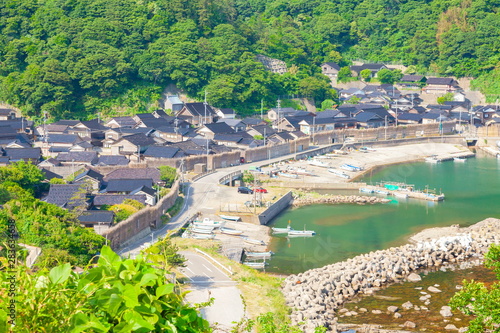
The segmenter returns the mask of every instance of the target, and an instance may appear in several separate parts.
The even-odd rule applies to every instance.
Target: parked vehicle
[[[267,189],[260,187],[258,187],[253,190],[257,193],[268,193]]]
[[[253,190],[247,187],[241,186],[239,187],[238,188],[238,193],[251,194],[253,194]]]

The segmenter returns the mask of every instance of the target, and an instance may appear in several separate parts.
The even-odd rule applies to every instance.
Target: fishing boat
[[[214,229],[208,229],[192,227],[190,230],[192,233],[205,234],[212,234],[213,230]]]
[[[441,161],[436,157],[438,156],[432,155],[434,156],[430,156],[425,158],[425,162],[433,164],[439,163]]]
[[[195,226],[208,226],[217,227],[224,226],[226,222],[224,221],[217,221],[206,219],[202,220],[204,221],[194,221],[191,223]]]
[[[393,192],[393,195],[398,198],[402,198],[406,199],[408,198],[408,194],[400,192]]]
[[[274,234],[287,233],[291,230],[293,230],[289,224],[286,228],[281,228],[273,227],[272,230]]]
[[[325,155],[316,156],[313,158],[318,159],[331,159],[332,157],[325,154]]]
[[[225,220],[236,221],[238,221],[242,219],[238,216],[222,215],[220,215],[218,216]]]
[[[333,174],[346,179],[350,179],[350,176],[343,172],[342,171],[331,168],[329,168],[328,171]]]
[[[347,155],[348,153],[348,152],[341,150],[334,150],[334,153],[341,155]]]
[[[453,160],[454,162],[458,162],[462,163],[466,162],[466,158],[462,157],[454,157]]]
[[[278,175],[281,176],[289,178],[294,178],[294,179],[298,178],[298,175],[294,174],[287,173],[283,172],[278,172]]]
[[[427,200],[434,201],[440,201],[444,200],[445,196],[444,194],[425,193],[424,193]]]
[[[191,234],[191,238],[196,239],[213,239],[215,238],[215,234]]]
[[[381,189],[376,189],[375,188],[374,193],[382,195],[387,195],[385,196],[389,195],[389,192]]]
[[[212,225],[198,224],[194,224],[197,222],[194,222],[191,226],[191,228],[203,229],[212,231],[217,227]]]
[[[359,192],[362,193],[374,193],[374,190],[370,188],[361,187],[360,189],[359,187]]]
[[[292,230],[288,231],[288,236],[312,236],[316,234],[315,231],[310,230],[306,230],[304,225],[304,230]]]
[[[322,167],[329,167],[329,164],[322,161],[316,160],[317,159],[314,159],[307,161],[307,163],[313,166]]]
[[[274,254],[272,251],[268,251],[266,252],[245,252],[245,256],[251,258],[269,258]]]
[[[333,157],[337,157],[341,154],[335,153],[328,153],[326,154],[324,155],[326,156]]]
[[[355,166],[348,164],[343,164],[339,167],[344,170],[354,172],[361,171],[362,169],[361,167]]]
[[[246,237],[242,237],[244,242],[249,243],[247,244],[258,245],[266,245],[262,240],[258,240]]]
[[[243,264],[252,268],[258,269],[262,269],[265,268],[266,264],[267,265],[269,264],[265,262],[244,262]]]
[[[223,227],[220,228],[221,233],[231,235],[241,235],[243,232],[244,231],[232,229]]]

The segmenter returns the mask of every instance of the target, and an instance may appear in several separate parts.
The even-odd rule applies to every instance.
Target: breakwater
[[[373,196],[342,195],[321,195],[312,197],[307,195],[302,197],[298,197],[293,200],[292,207],[298,207],[316,204],[369,204],[386,203],[392,201],[387,199]]]
[[[441,266],[450,263],[458,263],[474,257],[481,258],[487,251],[491,244],[500,242],[500,220],[490,218],[469,227],[450,231],[444,236],[439,233],[433,233],[441,237],[422,239],[419,242],[364,254],[345,261],[310,270],[300,274],[290,276],[284,281],[283,292],[288,305],[292,308],[291,318],[293,323],[307,322],[304,332],[314,332],[314,327],[325,326],[336,332],[336,320],[337,312],[343,304],[358,294],[370,294],[379,289],[392,283],[406,279],[410,274],[422,269]]]

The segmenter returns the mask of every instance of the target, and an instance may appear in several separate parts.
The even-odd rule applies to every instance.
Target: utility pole
[[[278,111],[277,109],[278,115],[278,131],[281,132],[280,122],[281,112],[281,101],[279,98],[277,101],[277,107]]]
[[[140,145],[138,145],[138,149],[137,153],[138,159],[138,163],[140,163]]]
[[[313,146],[315,142],[315,140],[314,142],[315,136],[315,116],[313,116],[313,123],[312,132],[312,136]]]
[[[204,105],[204,124],[206,124],[207,118],[206,120],[207,116],[207,92],[205,89]]]
[[[385,134],[384,137],[386,141],[387,139],[387,115],[383,118],[385,118],[385,126],[384,130]]]
[[[263,119],[263,99],[261,99],[261,119]]]

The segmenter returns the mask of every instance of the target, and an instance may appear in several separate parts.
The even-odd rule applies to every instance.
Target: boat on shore
[[[242,219],[238,216],[224,215],[221,214],[218,216],[225,220],[235,221],[239,221]]]
[[[343,164],[339,167],[347,171],[356,172],[364,170],[360,167],[348,164]]]
[[[231,235],[241,235],[243,232],[244,231],[232,229],[223,227],[220,228],[221,233]]]
[[[252,268],[259,269],[261,269],[265,268],[266,264],[267,265],[269,264],[265,262],[248,262],[244,261],[243,264]]]
[[[213,225],[197,224],[193,223],[190,228],[203,229],[212,231],[217,227]]]
[[[359,187],[359,192],[362,193],[374,193],[374,190],[370,188],[362,187],[360,189]]]
[[[458,162],[462,163],[466,162],[466,158],[462,157],[454,157],[453,160],[454,162]]]
[[[436,157],[438,156],[430,156],[425,158],[425,162],[433,164],[436,164],[440,162],[440,160]]]
[[[332,173],[337,176],[347,179],[350,179],[350,176],[343,172],[342,171],[331,168],[330,169],[329,167],[328,172]]]
[[[408,194],[400,192],[393,192],[392,194],[397,198],[401,198],[406,199],[408,198]]]
[[[285,228],[282,228],[272,227],[272,231],[274,234],[287,233],[291,230],[295,230],[289,225]]]
[[[212,234],[213,230],[214,229],[210,229],[200,228],[193,227],[189,229],[192,233],[203,234]]]
[[[243,241],[249,244],[254,245],[267,245],[261,240],[254,239],[247,237],[242,237]]]
[[[281,176],[289,178],[294,178],[294,179],[298,178],[298,175],[297,174],[293,174],[282,172],[278,172],[278,175]]]
[[[272,251],[262,252],[246,252],[245,250],[245,256],[249,258],[269,258],[274,254]]]
[[[325,167],[325,168],[329,167],[329,164],[322,161],[317,160],[313,159],[306,162],[309,163],[307,164],[314,166],[321,167]]]
[[[333,152],[340,155],[347,155],[348,153],[347,151],[341,150],[334,150]]]
[[[205,218],[202,220],[197,220],[193,221],[193,224],[196,225],[204,225],[219,226],[223,225],[227,222],[222,221],[218,221],[210,220],[209,218]]]
[[[374,192],[375,194],[386,195],[386,196],[389,195],[389,192],[381,189],[375,189]]]
[[[215,238],[215,234],[191,234],[190,238],[204,240],[213,239]]]

